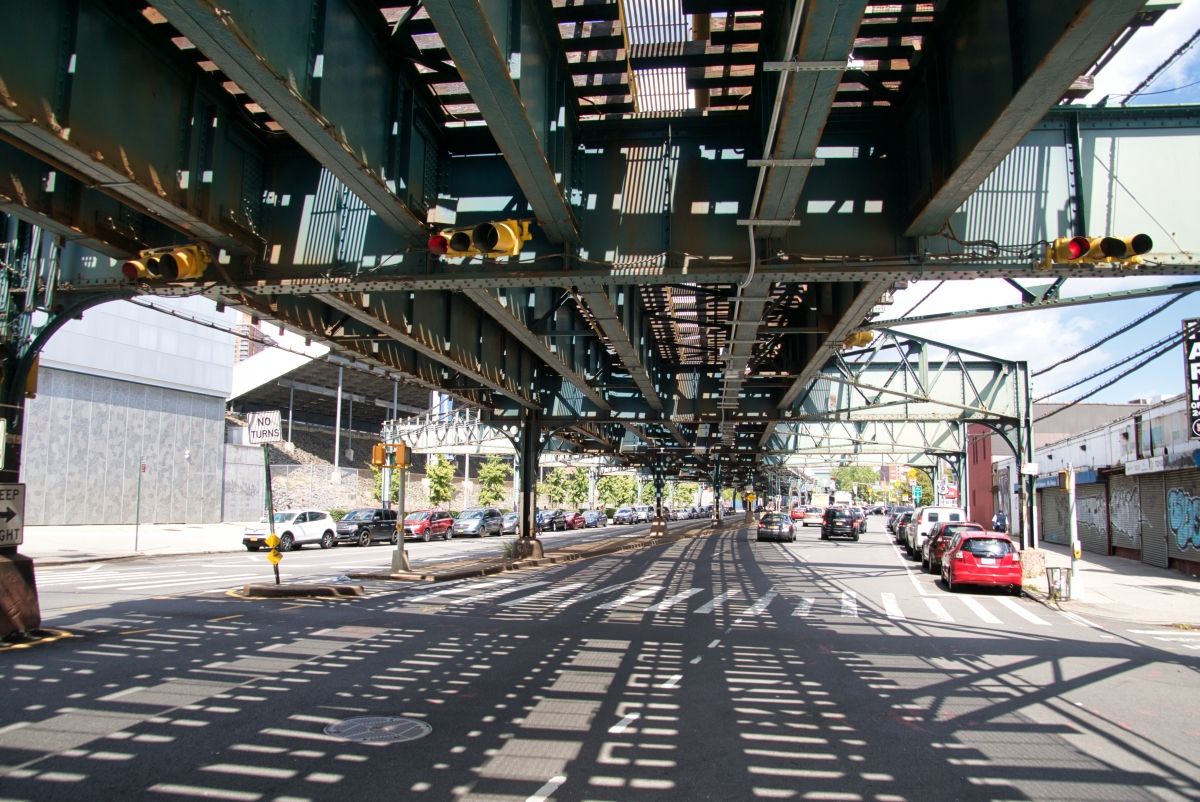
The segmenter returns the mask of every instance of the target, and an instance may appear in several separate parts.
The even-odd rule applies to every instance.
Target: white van
[[[911,556],[920,557],[923,545],[935,523],[944,521],[959,522],[968,520],[964,509],[956,507],[929,506],[918,508],[913,514],[905,535],[905,550]]]

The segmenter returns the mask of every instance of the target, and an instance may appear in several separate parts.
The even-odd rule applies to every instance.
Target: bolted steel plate
[[[432,727],[423,721],[401,717],[390,717],[369,716],[350,718],[327,726],[324,730],[325,734],[353,741],[367,743],[389,743],[410,741],[421,738],[432,732]]]

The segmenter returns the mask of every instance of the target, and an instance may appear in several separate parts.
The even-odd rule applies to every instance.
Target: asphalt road
[[[437,586],[369,583],[367,598],[345,600],[243,600],[212,592],[119,600],[56,615],[48,623],[75,636],[0,654],[5,699],[0,708],[0,795],[7,799],[215,799],[728,800],[783,799],[916,801],[957,799],[1200,800],[1200,640],[1186,634],[1065,616],[1029,600],[987,591],[949,595],[876,530],[859,542],[821,542],[811,527],[794,544],[756,543],[746,531],[729,530],[642,551]]]

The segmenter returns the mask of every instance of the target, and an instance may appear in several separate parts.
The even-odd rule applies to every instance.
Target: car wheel
[[[248,551],[255,552],[259,551],[259,545],[246,544],[246,548]]]
[[[423,533],[421,537],[422,541],[426,543],[430,542],[431,538],[430,533],[427,528]]]
[[[922,572],[926,573],[930,572],[930,563],[923,555],[921,561],[921,566]]]
[[[359,533],[357,541],[358,547],[366,547],[370,545],[371,541],[371,537],[369,531],[364,530]]]
[[[322,536],[320,542],[320,548],[327,549],[334,546],[334,536],[332,532],[326,531]]]
[[[859,540],[859,536],[858,534],[854,534],[851,539],[853,540],[851,541],[858,542]]]
[[[946,572],[943,577],[948,591],[953,592],[957,592],[958,587],[953,581],[952,576],[952,572]]]
[[[282,552],[287,552],[295,550],[296,548],[294,536],[289,532],[284,534],[280,537],[279,550]]]
[[[453,537],[453,534],[451,530],[447,529],[442,534],[442,540],[447,541]]]
[[[1023,595],[1023,590],[1021,585],[1012,585],[1010,588],[1010,594],[1019,597]]]
[[[398,545],[399,541],[399,533],[395,531],[391,534],[390,541],[391,545]]]

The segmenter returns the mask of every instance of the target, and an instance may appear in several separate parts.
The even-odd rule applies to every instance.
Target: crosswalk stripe
[[[504,587],[473,595],[456,601],[456,603],[472,603],[489,599],[499,596],[543,586],[549,584],[549,581],[538,581],[526,583],[518,587]]]
[[[227,575],[209,576],[190,580],[182,578],[149,582],[124,582],[116,581],[99,585],[79,586],[79,590],[117,589],[130,590],[166,589],[182,585],[197,584],[222,584],[245,579],[264,578],[268,575],[261,571],[238,575]]]
[[[468,592],[474,588],[475,583],[467,583],[442,590],[420,595],[403,600],[409,603],[425,601],[429,599]],[[510,584],[516,581],[509,579],[495,580],[490,585]]]
[[[640,589],[613,601],[598,605],[597,609],[604,610],[613,609],[643,597],[657,593],[663,589],[663,586],[652,586],[654,587]]]
[[[843,591],[841,594],[841,615],[849,617],[858,617],[858,612],[857,593],[853,591]]]
[[[658,612],[667,610],[684,600],[703,591],[703,588],[691,588],[661,601],[647,608],[646,612]]]
[[[1050,626],[1050,623],[1024,608],[1024,606],[1012,599],[1005,598],[997,599],[1001,604],[1027,621],[1035,625],[1042,626]]]
[[[960,597],[963,604],[969,608],[977,616],[986,623],[1001,624],[1001,620],[992,614],[976,600],[969,597]]]
[[[508,607],[523,604],[549,596],[565,593],[583,586],[587,583],[580,582],[554,587],[510,600],[498,603],[497,607]]]
[[[723,606],[728,599],[733,596],[741,593],[741,591],[735,589],[716,596],[709,602],[694,611],[697,614],[707,614],[712,613],[716,606]]]
[[[901,620],[905,620],[906,616],[900,608],[897,602],[895,595],[891,593],[882,593],[881,598],[886,615],[890,618]]]
[[[792,616],[807,617],[810,613],[814,603],[814,599],[811,597],[804,597],[792,613]]]
[[[954,623],[954,618],[948,612],[938,599],[923,597],[923,600],[933,614],[941,621],[947,623]]]
[[[742,614],[744,616],[752,616],[761,614],[771,602],[778,594],[776,590],[772,589],[765,594]]]

